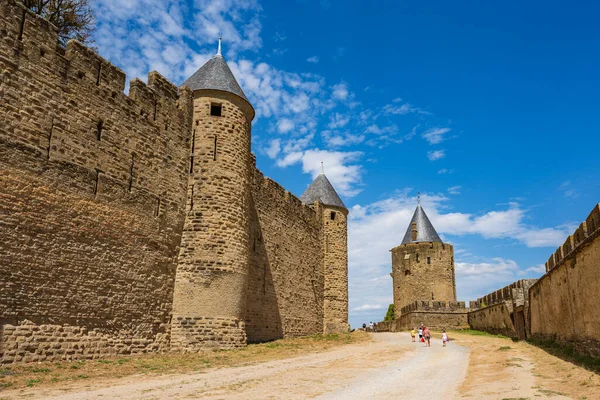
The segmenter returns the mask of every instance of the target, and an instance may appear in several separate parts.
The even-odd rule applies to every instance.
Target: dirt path
[[[468,350],[461,346],[450,346],[443,349],[439,344],[427,349],[419,343],[411,343],[408,334],[381,333],[373,336],[373,343],[343,346],[330,351],[247,366],[211,370],[204,373],[166,376],[148,379],[131,377],[129,383],[90,390],[86,389],[62,393],[56,389],[47,389],[25,394],[29,398],[38,398],[71,400],[119,398],[138,399],[187,398],[220,399],[317,398],[328,399],[363,398],[375,396],[380,399],[397,399],[399,392],[408,397],[426,394],[438,398],[452,398],[456,396],[468,366]]]
[[[412,343],[407,333],[379,333],[371,336],[372,341],[342,345],[318,352],[313,352],[267,361],[254,361],[226,367],[210,367],[198,372],[163,375],[132,375],[119,379],[93,380],[67,385],[27,388],[0,393],[0,399],[10,398],[79,400],[94,399],[291,399],[315,398],[320,399],[389,399],[426,397],[433,399],[525,399],[549,398],[553,400],[570,399],[600,399],[600,376],[548,354],[536,347],[524,342],[514,343],[510,340],[488,336],[475,336],[462,333],[451,333],[453,341],[446,348],[442,348],[440,338],[433,340],[432,347],[426,348],[420,343]]]

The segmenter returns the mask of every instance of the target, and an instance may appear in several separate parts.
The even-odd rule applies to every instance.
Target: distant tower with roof
[[[416,301],[456,301],[456,293],[453,246],[443,243],[421,205],[420,199],[403,239],[401,244],[391,250],[392,259],[393,296],[396,315],[400,314],[401,308]]]
[[[193,92],[193,129],[190,141],[190,150],[187,206],[175,283],[171,333],[172,347],[192,350],[209,347],[224,348],[244,346],[247,342],[244,318],[247,283],[250,240],[249,215],[251,168],[251,123],[255,114],[254,110],[221,54],[221,40],[219,39],[218,53],[182,84]]]
[[[347,219],[348,211],[324,172],[317,176],[299,199],[305,204],[322,207],[323,237],[323,269],[324,281],[323,322],[324,333],[344,332],[349,330],[348,319],[348,258],[347,235]]]

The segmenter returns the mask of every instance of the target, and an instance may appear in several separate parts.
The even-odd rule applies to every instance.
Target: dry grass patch
[[[510,399],[517,398],[539,398],[552,397],[558,399],[562,398],[585,399],[597,399],[600,392],[600,376],[579,366],[554,356],[539,348],[523,341],[515,342],[508,338],[504,338],[493,335],[452,332],[452,336],[462,345],[469,347],[471,351],[468,376],[461,388],[463,396],[476,398],[480,396],[486,396]],[[491,388],[493,392],[484,393]]]
[[[6,390],[30,387],[48,387],[69,385],[93,380],[95,384],[99,381],[128,377],[133,375],[149,376],[167,374],[198,372],[211,368],[234,367],[273,360],[287,358],[308,353],[321,352],[337,346],[370,341],[368,334],[358,331],[346,334],[316,335],[307,337],[283,339],[261,344],[251,344],[244,348],[233,350],[220,350],[183,354],[157,354],[118,358],[83,361],[59,362],[46,362],[30,364],[0,366],[0,400]]]

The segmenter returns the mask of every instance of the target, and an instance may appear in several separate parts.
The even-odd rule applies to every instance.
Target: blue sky
[[[126,71],[129,79],[156,70],[179,85],[216,52],[216,39],[222,34],[225,58],[257,111],[252,144],[262,171],[299,196],[320,170],[320,162],[350,210],[349,238],[350,274],[350,324],[381,320],[392,297],[389,249],[399,244],[416,204],[417,191],[422,193],[422,204],[443,239],[455,246],[458,299],[470,300],[524,277],[538,277],[545,261],[587,215],[600,197],[598,150],[600,142],[598,132],[600,45],[599,5],[591,2],[539,1],[522,2],[440,1],[427,2],[303,0],[293,1],[189,0],[94,0],[98,28],[95,38],[99,53]]]

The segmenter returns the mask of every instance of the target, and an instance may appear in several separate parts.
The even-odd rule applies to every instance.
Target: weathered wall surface
[[[481,330],[494,334],[500,334],[514,338],[525,339],[529,336],[529,330],[526,324],[525,317],[529,309],[528,292],[530,288],[537,280],[535,279],[522,279],[486,295],[470,303],[469,323],[473,329]]]
[[[516,331],[513,323],[511,319],[511,312],[505,302],[495,304],[469,312],[468,317],[468,321],[471,328],[474,329],[488,332],[494,334],[501,334],[510,337],[516,337]]]
[[[547,265],[548,272],[531,287],[529,294],[531,321],[531,332],[534,338],[556,340],[564,344],[572,345],[580,352],[600,357],[600,314],[598,306],[598,294],[600,290],[600,275],[598,269],[600,262],[600,205],[596,205],[586,220],[553,255]]]
[[[324,206],[322,218],[324,241],[323,249],[324,253],[323,263],[324,277],[324,333],[345,332],[349,330],[348,319],[348,259],[347,236],[347,210],[338,207]]]
[[[265,178],[259,170],[254,169],[251,194],[250,233],[250,258],[248,286],[245,317],[248,341],[253,342],[269,340],[284,337],[323,333],[323,234],[321,222],[322,208],[313,209],[302,204],[299,199],[292,195],[271,179]]]
[[[402,308],[400,317],[396,317],[394,329],[397,331],[406,330],[420,326],[422,324],[429,328],[434,330],[465,329],[469,327],[467,315],[468,311],[465,307],[465,302],[447,301],[416,301]]]
[[[417,301],[425,300],[442,301],[456,301],[455,277],[454,270],[453,246],[442,243],[416,243],[400,245],[392,249],[392,272],[395,310],[400,310],[407,305]]]
[[[96,357],[111,354],[126,354],[155,350],[168,341],[168,327],[172,301],[172,291],[180,234],[183,222],[187,180],[188,134],[191,130],[191,93],[177,89],[158,74],[150,73],[148,86],[138,80],[132,80],[129,96],[124,95],[125,74],[77,42],[70,42],[65,50],[57,46],[57,34],[47,22],[26,12],[12,0],[0,0],[0,187],[0,359],[4,362]]]
[[[172,349],[196,350],[209,347],[221,348],[240,347],[246,344],[244,321],[246,289],[248,279],[251,159],[250,146],[250,121],[241,99],[232,94],[214,91],[203,90],[194,92],[194,120],[191,142],[191,154],[185,177],[189,176],[187,209],[181,244],[175,287],[173,312],[172,339]],[[221,105],[221,116],[211,116],[211,104]]]

